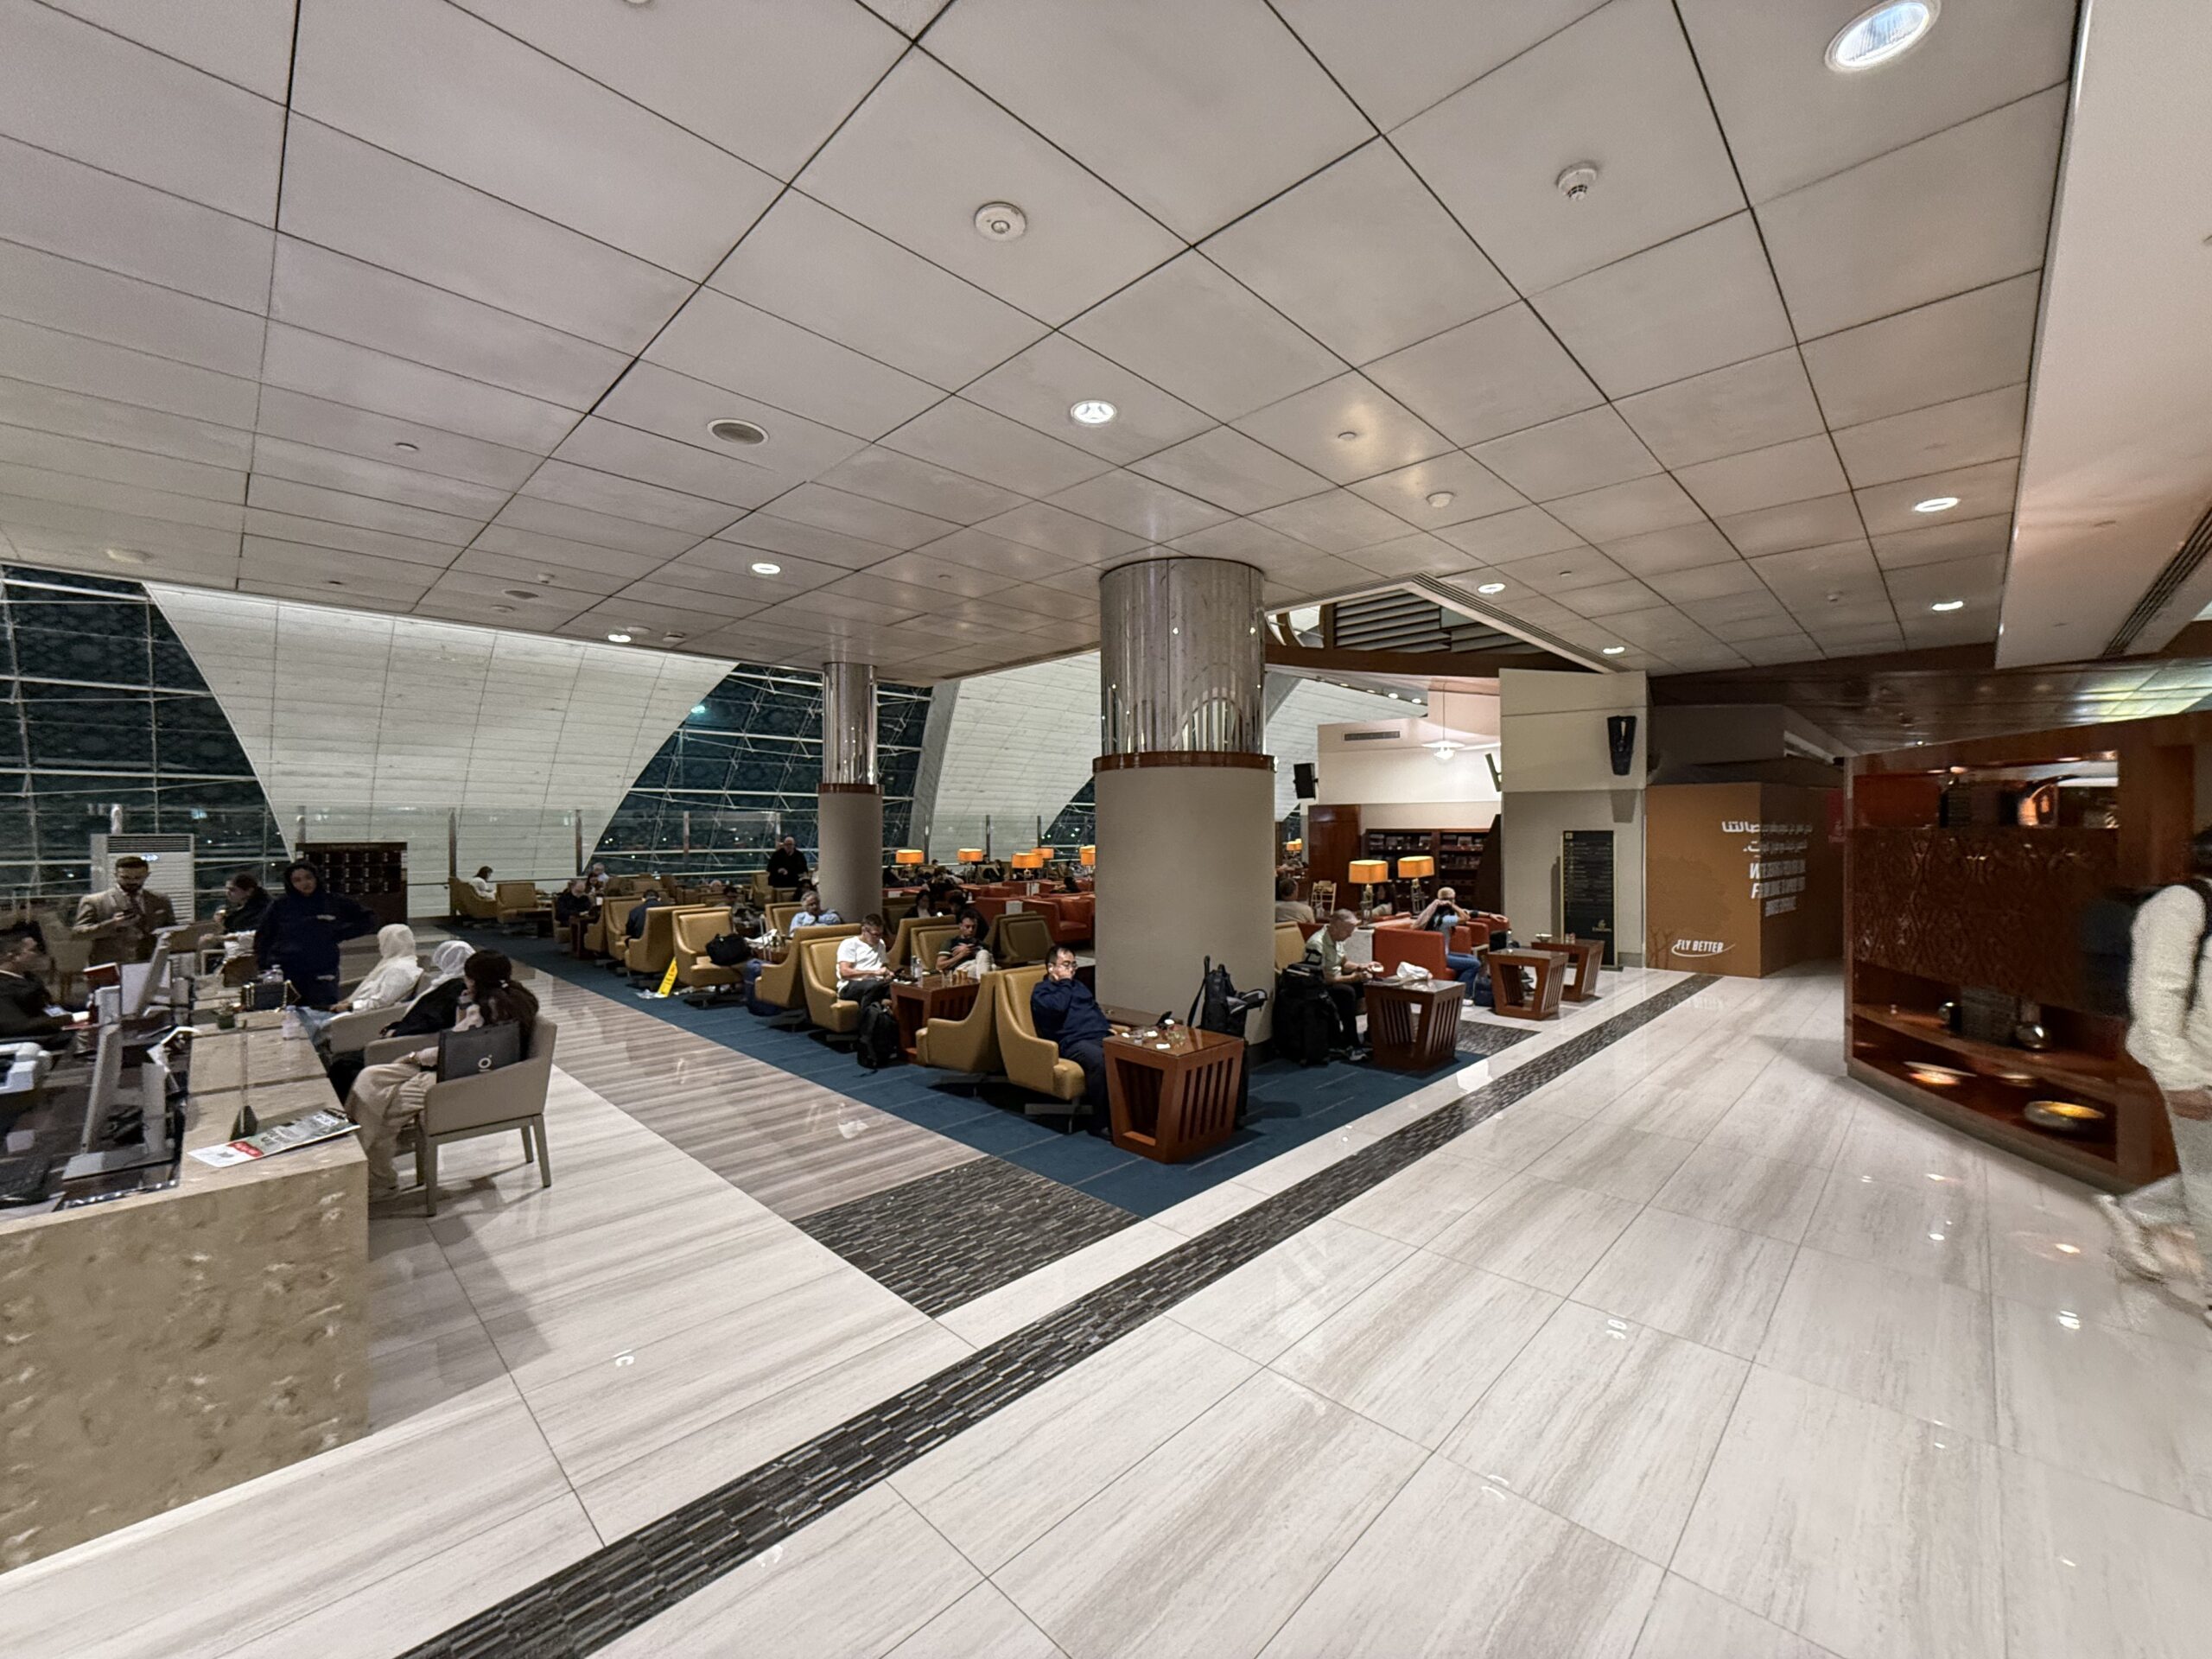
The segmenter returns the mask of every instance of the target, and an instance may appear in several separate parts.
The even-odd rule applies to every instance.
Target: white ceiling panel
[[[1821,335],[2035,270],[2042,264],[2064,111],[2064,89],[2054,87],[1760,206],[1758,216],[1796,328],[1803,339]]]
[[[196,0],[188,9],[164,0],[47,0],[57,8],[281,104],[285,97],[289,80],[295,0]]]
[[[704,543],[652,573],[651,582],[712,591],[753,609],[772,601],[819,588],[849,573],[852,564],[810,558],[780,549],[756,547],[719,537]],[[765,563],[776,565],[775,571],[765,574],[756,567]]]
[[[1852,496],[1845,493],[1774,505],[1719,517],[1717,525],[1740,553],[1751,556],[1834,543],[1866,534],[1866,528]]]
[[[2022,382],[2026,378],[2033,346],[2040,276],[2031,273],[1806,342],[1802,353],[1827,419],[1834,426],[1847,426]]]
[[[1371,546],[1357,550],[1344,556],[1349,563],[1383,576],[1399,579],[1455,573],[1466,569],[1465,554],[1433,534],[1421,531]]]
[[[244,429],[251,426],[256,393],[255,381],[124,347],[0,317],[0,374],[44,386]]]
[[[0,461],[93,480],[109,481],[235,504],[245,499],[248,475],[242,470],[207,465],[135,449],[15,426],[0,425]]]
[[[1655,474],[1662,469],[1643,442],[1609,404],[1528,429],[1476,447],[1477,458],[1534,500],[1554,499]]]
[[[1538,291],[1733,213],[1745,206],[1723,141],[1669,0],[1614,0],[1405,124],[1394,137],[1402,152],[1522,293]],[[1563,168],[1585,161],[1599,168],[1599,181],[1586,199],[1570,201],[1554,183]]]
[[[844,533],[778,518],[770,512],[760,512],[749,515],[714,539],[719,543],[731,543],[777,554],[787,554],[850,570],[864,569],[892,556],[897,550]],[[687,556],[697,556],[698,549]]]
[[[1143,538],[1039,500],[982,522],[975,528],[995,537],[1023,544],[1073,563],[1090,564],[1112,557],[1143,544]]]
[[[906,42],[857,7],[799,3],[786,0],[767,4],[615,7],[598,0],[457,0],[457,3],[632,99],[777,176],[790,179],[892,64]]]
[[[221,467],[246,470],[251,461],[251,434],[232,427],[27,382],[0,378],[0,423]]]
[[[1116,468],[1055,496],[1052,505],[1111,526],[1147,543],[1163,543],[1219,523],[1230,514],[1159,481]]]
[[[243,527],[244,510],[238,504],[31,467],[0,462],[0,493],[124,512],[137,516],[236,532]]]
[[[596,415],[696,446],[741,454],[747,464],[785,474],[791,482],[819,474],[864,447],[865,441],[742,395],[716,387],[640,359],[596,406]],[[727,417],[753,423],[768,435],[760,444],[728,446],[709,433],[709,424]]]
[[[390,532],[451,548],[465,547],[486,522],[485,518],[462,517],[344,491],[294,481],[259,469],[252,476],[246,500],[254,507],[268,512]]]
[[[582,422],[555,451],[556,459],[741,508],[762,505],[789,487],[791,480],[737,459],[734,450],[726,454],[593,416]]]
[[[1679,606],[1745,594],[1770,597],[1771,592],[1748,563],[1739,559],[1677,570],[1649,574],[1644,579],[1653,590]]]
[[[778,185],[769,175],[442,0],[386,0],[370,7],[338,0],[302,0],[292,103],[304,115],[694,280],[705,278],[774,198]]]
[[[1375,544],[1403,534],[1407,527],[1403,522],[1374,504],[1340,487],[1252,515],[1262,524],[1325,553],[1344,554],[1358,547]]]
[[[442,585],[466,584],[466,590],[486,596],[504,594],[507,588],[541,594],[539,601],[515,600],[518,615],[534,616],[540,613],[527,607],[535,603],[544,602],[548,613],[564,606],[563,616],[582,607],[581,603],[570,604],[562,596],[613,593],[632,578],[635,571],[607,568],[580,567],[547,562],[527,554],[503,552],[478,544],[461,553],[441,579]]]
[[[170,550],[212,557],[237,551],[238,531],[134,514],[114,508],[48,500],[35,497],[0,494],[0,523],[19,546],[44,540],[40,531],[80,537],[104,550],[107,546],[159,550]]]
[[[1821,412],[1795,347],[1682,380],[1618,402],[1619,411],[1658,459],[1670,467],[1685,467],[1821,433],[1823,428]]]
[[[288,440],[264,433],[251,439],[252,467],[256,476],[268,475],[340,492],[404,504],[465,519],[487,520],[506,499],[508,489],[438,475],[414,467]]]
[[[819,483],[954,524],[973,524],[1020,505],[1020,495],[930,462],[875,445],[858,452],[823,475]]]
[[[1193,435],[1214,424],[1212,418],[1063,334],[1052,334],[1029,346],[963,389],[963,397],[1111,461],[1123,464]],[[1069,411],[1076,402],[1096,399],[1113,404],[1116,412],[1110,423],[1088,426],[1074,420]]]
[[[1096,574],[1088,564],[1059,552],[1037,547],[970,528],[960,531],[918,550],[921,556],[940,562],[971,567],[995,581],[1020,580],[1031,582],[1080,572],[1086,582],[1095,582]],[[1060,514],[1062,518],[1110,535],[1117,544],[1130,540],[1071,514]]]
[[[1278,0],[1275,8],[1379,127],[1388,131],[1435,102],[1487,73],[1603,3],[1603,0],[1498,0],[1477,7],[1460,0],[1362,0],[1355,6],[1335,0]]]
[[[1663,474],[1622,483],[1548,502],[1545,510],[1564,524],[1592,542],[1615,541],[1650,531],[1696,522],[1703,515],[1671,477]]]
[[[496,487],[518,488],[535,467],[539,455],[274,386],[264,388],[257,418],[257,430],[270,436],[359,455]]]
[[[2018,459],[2005,459],[1972,467],[1907,479],[1859,490],[1856,499],[1869,533],[1877,536],[1926,530],[1938,524],[1993,516],[2009,519],[2013,506],[2018,472]],[[1955,505],[1928,514],[1916,511],[1920,504],[1947,497],[1955,498]]]
[[[927,49],[1169,227],[1194,242],[1370,137],[1373,129],[1262,0],[1122,0],[1110,6],[1018,0],[962,0],[929,33]]]
[[[1837,449],[1854,487],[1859,488],[2019,454],[2025,409],[2025,385],[2017,385],[1839,430],[1834,435]]]
[[[1830,439],[1822,434],[1676,469],[1675,477],[1708,513],[1717,518],[1793,501],[1839,493],[1849,487]]]
[[[321,334],[273,322],[269,327],[263,370],[264,383],[392,416],[403,422],[434,426],[540,454],[557,445],[580,418],[580,411]]]
[[[1452,451],[1452,443],[1357,372],[1342,375],[1239,419],[1238,429],[1332,481],[1345,485]]]
[[[2011,545],[2011,517],[2007,514],[1955,521],[1900,532],[1878,534],[1872,538],[1876,559],[1886,569],[1899,569],[1926,564],[1939,564],[1962,558],[2002,556]]]
[[[947,398],[883,438],[883,447],[922,459],[1026,496],[1045,497],[1109,469],[1105,461],[962,398]]]
[[[0,315],[235,376],[255,377],[259,370],[263,325],[260,316],[10,242],[0,241]]]
[[[959,527],[951,522],[817,483],[804,484],[772,503],[774,516],[859,537],[889,548],[910,549],[939,538]]]
[[[288,236],[278,237],[270,301],[271,319],[574,410],[588,409],[619,376],[629,359],[609,347]]]
[[[648,575],[664,563],[664,555],[626,552],[565,537],[528,531],[509,524],[493,524],[480,532],[471,550],[505,554],[528,565],[535,571],[582,570],[628,581]]]
[[[0,0],[0,132],[260,225],[274,219],[284,106],[33,0]]]
[[[1615,399],[1793,344],[1790,326],[1751,214],[1744,212],[1583,275],[1535,297],[1531,303],[1603,391]]]
[[[459,543],[445,543],[329,519],[248,507],[244,528],[249,534],[285,543],[292,546],[335,549],[437,571],[451,563],[460,550]]]
[[[1222,558],[1249,563],[1268,569],[1283,563],[1295,563],[1313,558],[1314,549],[1249,518],[1237,518],[1176,539],[1172,544],[1175,551],[1195,556]]]
[[[1206,255],[1349,362],[1363,363],[1510,303],[1515,292],[1392,147],[1378,138],[1217,233],[1204,245]]]
[[[1234,513],[1246,514],[1319,493],[1330,480],[1239,431],[1224,425],[1132,464],[1130,470]],[[1060,505],[1075,505],[1062,495]]]
[[[1588,618],[1609,620],[1609,625],[1618,632],[1625,626],[1622,620],[1624,613],[1651,611],[1665,605],[1657,594],[1639,581],[1628,580],[1576,588],[1566,593],[1562,602]]]
[[[1735,562],[1738,554],[1725,537],[1712,524],[1701,521],[1605,543],[1602,550],[1624,569],[1640,578],[1707,565]]]
[[[2005,575],[2002,554],[1989,555],[1886,569],[1884,579],[1901,613],[1955,599],[1995,607]]]
[[[1417,527],[1432,531],[1500,513],[1527,505],[1521,494],[1468,454],[1449,450],[1445,454],[1354,484],[1353,492]]]
[[[1127,288],[1069,325],[1067,332],[1092,348],[1218,419],[1232,420],[1338,373],[1342,362],[1198,253],[1192,251]]]
[[[1537,556],[1499,563],[1497,569],[1509,584],[1522,584],[1547,595],[1562,595],[1581,588],[1627,581],[1627,572],[1599,550],[1586,545],[1558,550]]]
[[[1438,534],[1481,564],[1499,564],[1581,545],[1581,538],[1541,508],[1530,506],[1441,529]]]
[[[1513,305],[1435,336],[1367,365],[1366,375],[1461,446],[1471,446],[1603,403],[1597,388],[1527,305]]]
[[[1823,57],[1829,41],[1863,6],[1819,0],[1681,0],[1681,11],[1752,200],[1764,201],[2067,79],[2075,0],[1945,0],[1936,28],[1910,51],[1877,73],[1835,73]]]
[[[1062,322],[1177,252],[1179,238],[943,67],[919,52],[908,54],[799,176],[801,189],[1046,322]],[[1016,241],[988,241],[974,226],[978,207],[999,200],[1021,207],[1032,216],[1028,232]]]
[[[504,505],[493,524],[530,533],[553,536],[616,550],[669,558],[688,550],[701,538],[696,532],[643,523],[632,518],[613,516],[534,495],[518,493]]]
[[[1764,556],[1751,562],[1761,578],[1788,601],[1808,596],[1821,601],[1827,591],[1842,592],[1847,603],[1856,592],[1862,595],[1876,592],[1881,576],[1866,542],[1862,539]]]
[[[632,351],[640,349],[689,294],[691,286],[677,275],[297,115],[289,124],[280,228],[293,235],[607,346]]]
[[[558,460],[549,460],[542,463],[522,488],[523,494],[609,516],[704,537],[727,526],[739,516],[737,509],[728,505]]]
[[[843,431],[874,438],[918,414],[944,395],[929,384],[720,292],[702,287],[673,317],[645,353],[647,359],[715,385],[721,385]]]

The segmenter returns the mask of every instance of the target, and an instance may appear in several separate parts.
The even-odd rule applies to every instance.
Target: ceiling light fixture
[[[1485,595],[1493,594],[1504,591],[1506,585],[1499,581],[1479,585],[1477,590],[1478,594]]]
[[[976,209],[973,221],[976,232],[987,239],[1003,242],[1019,239],[1027,231],[1026,213],[1016,205],[995,200]]]
[[[709,422],[706,429],[711,435],[726,443],[741,446],[756,446],[765,442],[768,435],[765,429],[753,422],[734,418],[723,418]]]
[[[1069,411],[1071,417],[1078,423],[1091,426],[1102,425],[1112,422],[1118,411],[1114,404],[1103,399],[1085,398],[1071,404]]]
[[[1965,601],[1958,598],[1935,602],[1930,605],[1930,610],[1936,613],[1948,613],[1958,611],[1963,608]]]
[[[1441,509],[1449,506],[1456,498],[1452,491],[1439,491],[1428,494],[1426,498],[1427,503],[1430,507]]]
[[[1912,510],[1916,513],[1932,514],[1948,511],[1959,505],[1960,498],[1954,496],[1936,496],[1916,503]]]
[[[1885,0],[1848,22],[1834,38],[1826,52],[1827,66],[1838,73],[1852,73],[1873,68],[1897,58],[1919,42],[1930,31],[1940,8],[1940,0]]]
[[[1361,435],[1357,430],[1346,429],[1338,432],[1336,435],[1338,442],[1352,442],[1357,440]]]
[[[609,632],[606,637],[608,642],[626,645],[632,642],[632,637],[629,632]]]
[[[501,590],[505,597],[523,601],[536,601],[541,596],[535,589],[521,588],[508,588]]]
[[[111,548],[105,550],[105,555],[111,561],[127,565],[137,565],[145,563],[149,556],[146,553],[135,550]]]
[[[1608,656],[1615,656],[1625,653],[1626,646],[1616,645],[1602,648],[1601,654]]]
[[[419,452],[419,445],[414,442],[402,440],[395,442],[392,447],[401,452],[412,454]]]
[[[753,574],[764,576],[773,576],[780,574],[782,568],[779,564],[766,561],[753,562],[750,568]]]

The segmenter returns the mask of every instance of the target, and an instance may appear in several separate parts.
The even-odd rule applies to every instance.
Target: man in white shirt
[[[836,972],[841,996],[866,1007],[868,1004],[889,995],[893,985],[892,971],[883,954],[886,925],[880,914],[870,913],[863,918],[859,933],[841,941],[836,957]]]
[[[2130,1025],[2126,1046],[2157,1083],[2168,1111],[2179,1172],[2119,1199],[2105,1195],[2097,1200],[2113,1231],[2113,1255],[2121,1265],[2144,1278],[2164,1278],[2165,1268],[2152,1243],[2152,1230],[2191,1230],[2206,1267],[2196,1288],[2206,1323],[2212,1326],[2212,980],[2203,959],[2212,925],[2212,829],[2199,833],[2191,846],[2196,880],[2164,887],[2139,907],[2132,930],[2129,983]]]

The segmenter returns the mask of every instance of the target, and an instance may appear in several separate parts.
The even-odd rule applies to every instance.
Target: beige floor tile
[[[2115,1487],[2008,1452],[2000,1454],[2006,1555],[2008,1659],[2077,1659],[2085,1655],[2127,1655],[2132,1659],[2194,1659],[2204,1652],[2212,1624],[2212,1520],[2181,1512]]]
[[[1789,1270],[1794,1248],[1777,1241],[1660,1211],[1647,1210],[1632,1221],[1601,1261],[1573,1289],[1574,1300],[1746,1358],[1755,1352]]]
[[[1840,1178],[1831,1175],[1812,1211],[1801,1243],[1907,1274],[1981,1290],[1989,1287],[1989,1257],[1986,1205],[1955,1185],[1930,1183],[1903,1187],[1878,1183],[1870,1176]]]
[[[938,1317],[945,1328],[972,1345],[983,1347],[1189,1242],[1185,1236],[1150,1221],[1140,1220]]]
[[[1628,1201],[1520,1174],[1510,1177],[1457,1221],[1449,1224],[1429,1241],[1428,1249],[1559,1294],[1568,1293],[1606,1252],[1637,1212],[1637,1206]]]
[[[994,1586],[987,1582],[978,1586],[887,1656],[885,1659],[1065,1659],[1061,1650]]]
[[[1828,1176],[1816,1168],[1764,1158],[1731,1147],[1707,1145],[1694,1150],[1649,1201],[1653,1207],[1795,1243],[1802,1239]]]
[[[1412,1245],[1423,1244],[1450,1222],[1463,1215],[1507,1179],[1509,1171],[1462,1159],[1446,1158],[1431,1154],[1403,1169],[1335,1211],[1336,1218]]]
[[[1516,1172],[1521,1171],[1586,1120],[1544,1109],[1524,1100],[1499,1111],[1439,1147],[1437,1154]]]
[[[1677,1575],[1668,1575],[1635,1649],[1634,1659],[1829,1659],[1827,1651],[1790,1632],[1759,1618]]]
[[[1696,1143],[1608,1124],[1591,1122],[1568,1135],[1528,1166],[1528,1174],[1643,1204],[1649,1201],[1696,1147]]]
[[[1322,1220],[1173,1307],[1169,1316],[1188,1327],[1262,1363],[1269,1361],[1410,1254],[1411,1247],[1332,1219]]]

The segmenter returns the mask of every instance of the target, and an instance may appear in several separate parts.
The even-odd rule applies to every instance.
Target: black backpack
[[[2128,1016],[2128,982],[2132,960],[2132,933],[2135,916],[2143,903],[2167,889],[2162,887],[2136,889],[2113,889],[2083,907],[2080,925],[2082,976],[2088,1012],[2114,1016]],[[2184,884],[2196,889],[2205,906],[2205,920],[2200,933],[2195,961],[2201,966],[2204,948],[2212,939],[2212,882],[2195,878]],[[2193,1007],[2197,992],[2194,969],[2190,1004]]]
[[[1290,963],[1279,976],[1273,1039],[1275,1052],[1283,1058],[1307,1067],[1326,1065],[1338,1038],[1337,1015],[1328,999],[1319,967],[1312,963]]]
[[[887,998],[873,999],[862,1007],[857,1030],[856,1057],[862,1067],[874,1071],[895,1063],[901,1052],[898,1018]]]

